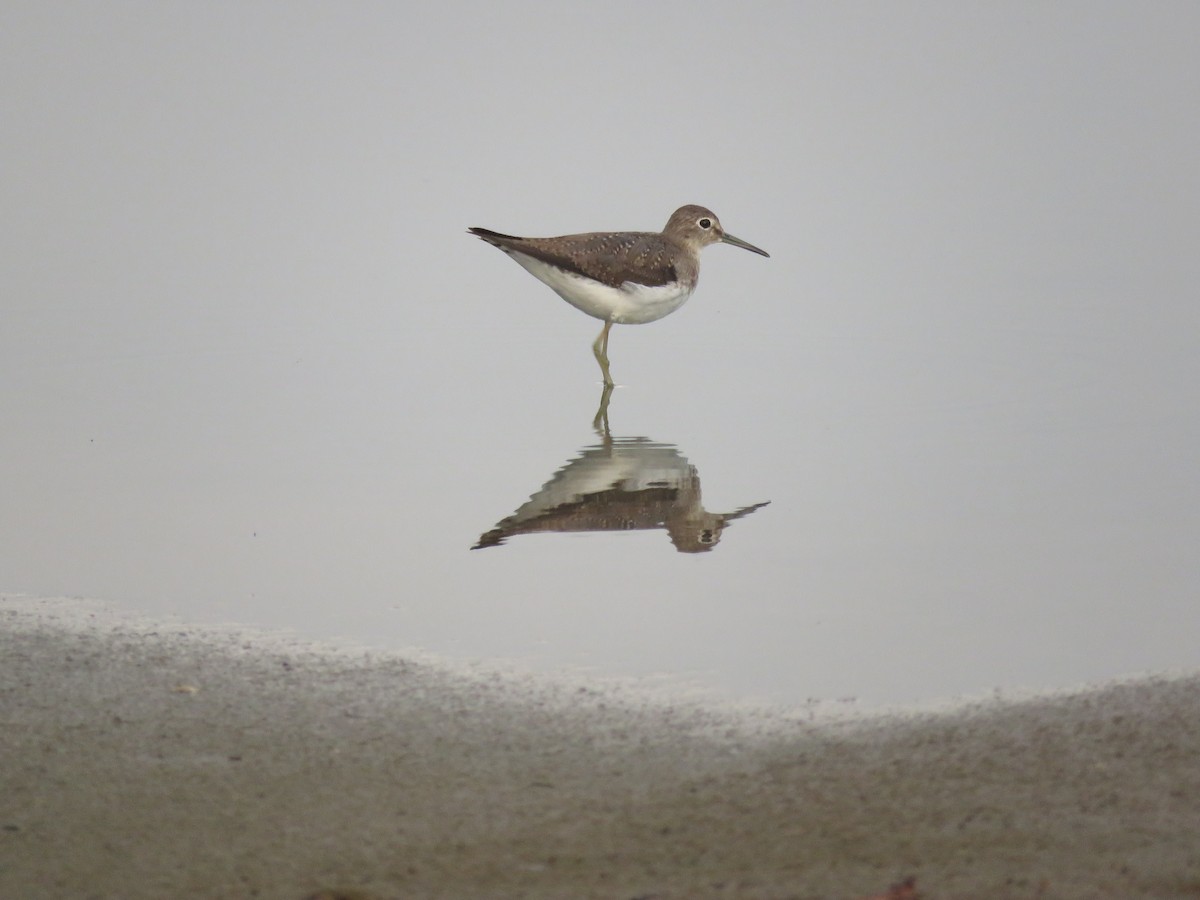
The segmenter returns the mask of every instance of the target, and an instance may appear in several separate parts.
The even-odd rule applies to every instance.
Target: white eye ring
[[[698,220],[698,224],[700,228],[706,230],[710,229],[712,225],[712,222],[709,218],[705,217]]]

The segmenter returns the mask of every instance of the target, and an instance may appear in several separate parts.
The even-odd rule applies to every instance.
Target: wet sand
[[[1032,700],[978,704],[955,712],[809,722],[802,716],[673,702],[626,687],[560,683],[526,676],[462,672],[393,655],[334,650],[264,634],[138,622],[81,602],[0,598],[0,898],[302,898],[332,888],[368,897],[691,898],[853,898],[877,893],[910,874],[924,898],[1200,897],[1200,675],[1149,678]]]

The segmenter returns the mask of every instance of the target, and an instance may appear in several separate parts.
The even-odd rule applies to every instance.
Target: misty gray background
[[[1200,285],[1200,8],[1195,4],[608,4],[4,3],[0,7],[0,590],[106,598],[155,615],[245,623],[444,654],[617,675],[675,674],[740,697],[905,701],[1013,687],[1045,687],[1198,664]],[[772,500],[701,557],[676,554],[664,533],[524,536],[482,552],[466,549],[588,444],[600,387],[589,345],[600,327],[464,229],[473,225],[532,236],[601,229],[655,230],[684,202],[711,206],[731,232],[772,252],[769,260],[724,245],[706,249],[699,292],[670,318],[612,332],[612,432],[673,444],[697,467],[710,511]]]

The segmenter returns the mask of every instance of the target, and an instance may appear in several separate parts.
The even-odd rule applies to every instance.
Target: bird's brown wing
[[[508,253],[519,253],[612,287],[617,287],[630,281],[650,286],[660,286],[679,280],[673,260],[676,249],[658,233],[591,233],[548,238],[525,238],[507,235],[476,227],[468,231]]]

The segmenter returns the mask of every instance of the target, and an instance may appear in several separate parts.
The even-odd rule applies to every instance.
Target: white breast
[[[533,275],[553,289],[562,298],[580,310],[596,318],[620,324],[643,324],[662,318],[681,306],[690,297],[691,291],[675,282],[653,287],[627,282],[615,288],[576,274],[562,270],[519,252],[505,250],[509,255]]]

